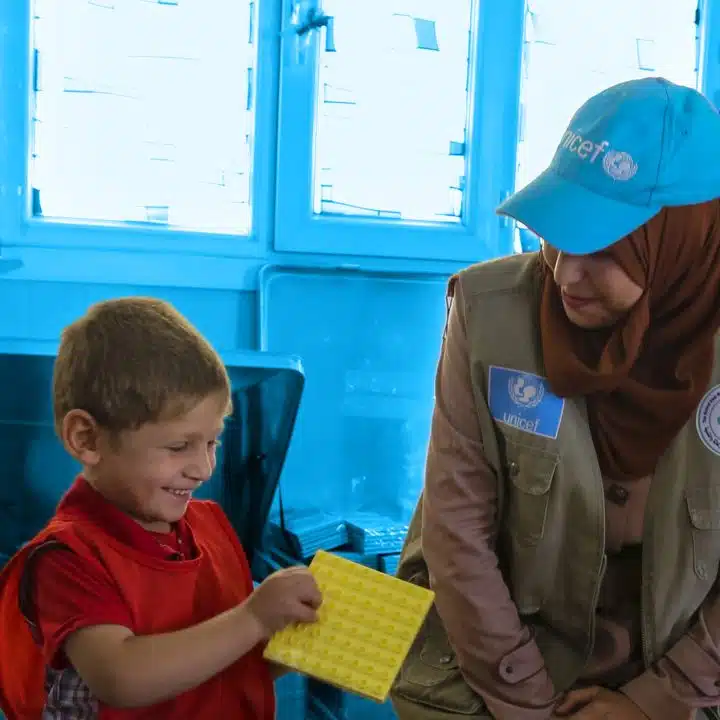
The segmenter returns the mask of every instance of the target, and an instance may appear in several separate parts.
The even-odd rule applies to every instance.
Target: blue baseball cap
[[[553,246],[570,254],[589,254],[608,247],[648,221],[664,207],[697,204],[720,197],[720,115],[708,100],[696,90],[674,84],[662,78],[645,78],[615,85],[591,98],[575,113],[549,167],[530,183],[501,204],[496,212],[521,222]]]

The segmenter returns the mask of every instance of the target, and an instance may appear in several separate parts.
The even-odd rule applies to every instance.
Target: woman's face
[[[588,255],[570,255],[559,251],[543,241],[543,256],[552,273],[561,295],[563,306],[569,320],[577,326],[588,329],[607,327],[613,324],[628,312],[638,302],[645,289],[636,284],[606,250]]]

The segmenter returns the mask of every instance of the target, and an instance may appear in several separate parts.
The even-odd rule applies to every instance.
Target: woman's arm
[[[681,720],[694,717],[694,708],[720,706],[720,597],[714,592],[706,601],[695,624],[653,667],[626,685],[621,691],[636,703],[650,720]]]
[[[483,698],[495,718],[517,720],[538,720],[551,717],[554,690],[539,650],[528,629],[522,623],[500,571],[494,545],[497,528],[497,477],[485,460],[470,375],[464,305],[460,285],[456,284],[436,380],[436,398],[427,463],[424,497],[422,544],[436,598],[436,605],[467,682]]]

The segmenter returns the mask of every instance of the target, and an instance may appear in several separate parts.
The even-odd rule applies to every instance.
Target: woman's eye
[[[180,452],[184,450],[188,447],[187,443],[180,443],[182,444],[177,444],[169,446],[168,445],[168,449],[172,452]]]

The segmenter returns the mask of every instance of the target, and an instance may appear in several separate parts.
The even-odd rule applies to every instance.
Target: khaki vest
[[[605,568],[605,501],[603,484],[582,398],[566,399],[556,439],[531,433],[493,420],[488,407],[488,378],[491,365],[544,376],[537,318],[539,296],[537,258],[535,254],[514,256],[470,267],[458,277],[465,303],[471,372],[485,453],[498,478],[501,525],[498,552],[506,581],[523,621],[532,628],[557,691],[572,687],[593,650],[595,611]],[[709,451],[698,436],[695,413],[657,464],[645,513],[642,580],[642,646],[646,667],[659,658],[683,635],[717,579],[720,556],[720,457]],[[463,681],[437,612],[432,610],[393,688],[394,697],[465,715],[482,712],[482,702]],[[430,583],[421,548],[422,496],[414,513],[397,576],[428,587]],[[720,339],[712,379],[710,387],[720,384]]]

